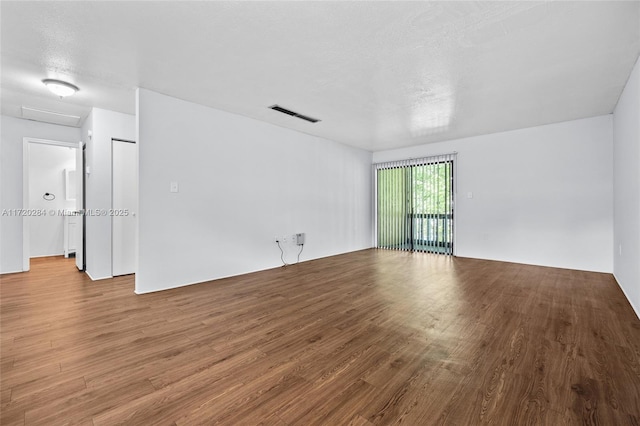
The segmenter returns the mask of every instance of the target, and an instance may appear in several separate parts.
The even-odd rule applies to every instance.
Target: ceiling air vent
[[[269,107],[271,109],[291,116],[296,117],[300,119],[305,120],[309,122],[314,123],[321,121],[322,120],[317,119],[297,113],[288,109],[282,107],[276,104]]]
[[[22,106],[21,110],[22,114],[22,118],[30,120],[43,122],[67,126],[78,127],[80,126],[81,118],[80,116],[65,114]]]

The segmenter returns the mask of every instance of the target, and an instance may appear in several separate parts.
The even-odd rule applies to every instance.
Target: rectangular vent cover
[[[276,104],[269,107],[271,109],[291,116],[296,117],[300,119],[305,120],[309,122],[314,123],[321,121],[321,120],[300,114],[280,106]]]
[[[79,116],[65,114],[23,106],[21,108],[22,118],[30,120],[43,122],[67,126],[76,127],[80,127],[81,117]]]

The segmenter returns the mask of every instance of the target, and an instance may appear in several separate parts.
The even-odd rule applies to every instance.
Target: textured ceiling
[[[85,117],[92,106],[134,114],[134,91],[137,86],[374,151],[611,113],[640,51],[640,2],[152,2],[0,2],[2,114],[20,116],[21,105]],[[43,78],[62,78],[82,88],[75,96],[59,100],[40,83]],[[267,109],[276,103],[322,121],[314,125]]]

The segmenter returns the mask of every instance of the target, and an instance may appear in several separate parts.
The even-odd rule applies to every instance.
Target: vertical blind
[[[377,217],[376,224],[377,248],[438,253],[449,255],[453,255],[454,217],[454,162],[456,153],[445,155],[375,164]]]

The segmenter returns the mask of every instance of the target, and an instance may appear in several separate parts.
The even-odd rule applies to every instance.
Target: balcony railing
[[[452,254],[453,242],[453,214],[424,213],[406,214],[404,223],[386,234],[389,237],[381,242],[379,247],[400,250],[408,250],[428,252]]]
[[[420,251],[440,253],[451,253],[453,244],[453,214],[422,213],[407,215],[407,220],[410,227],[410,235],[412,235],[412,241],[407,241],[408,248],[416,251]]]

